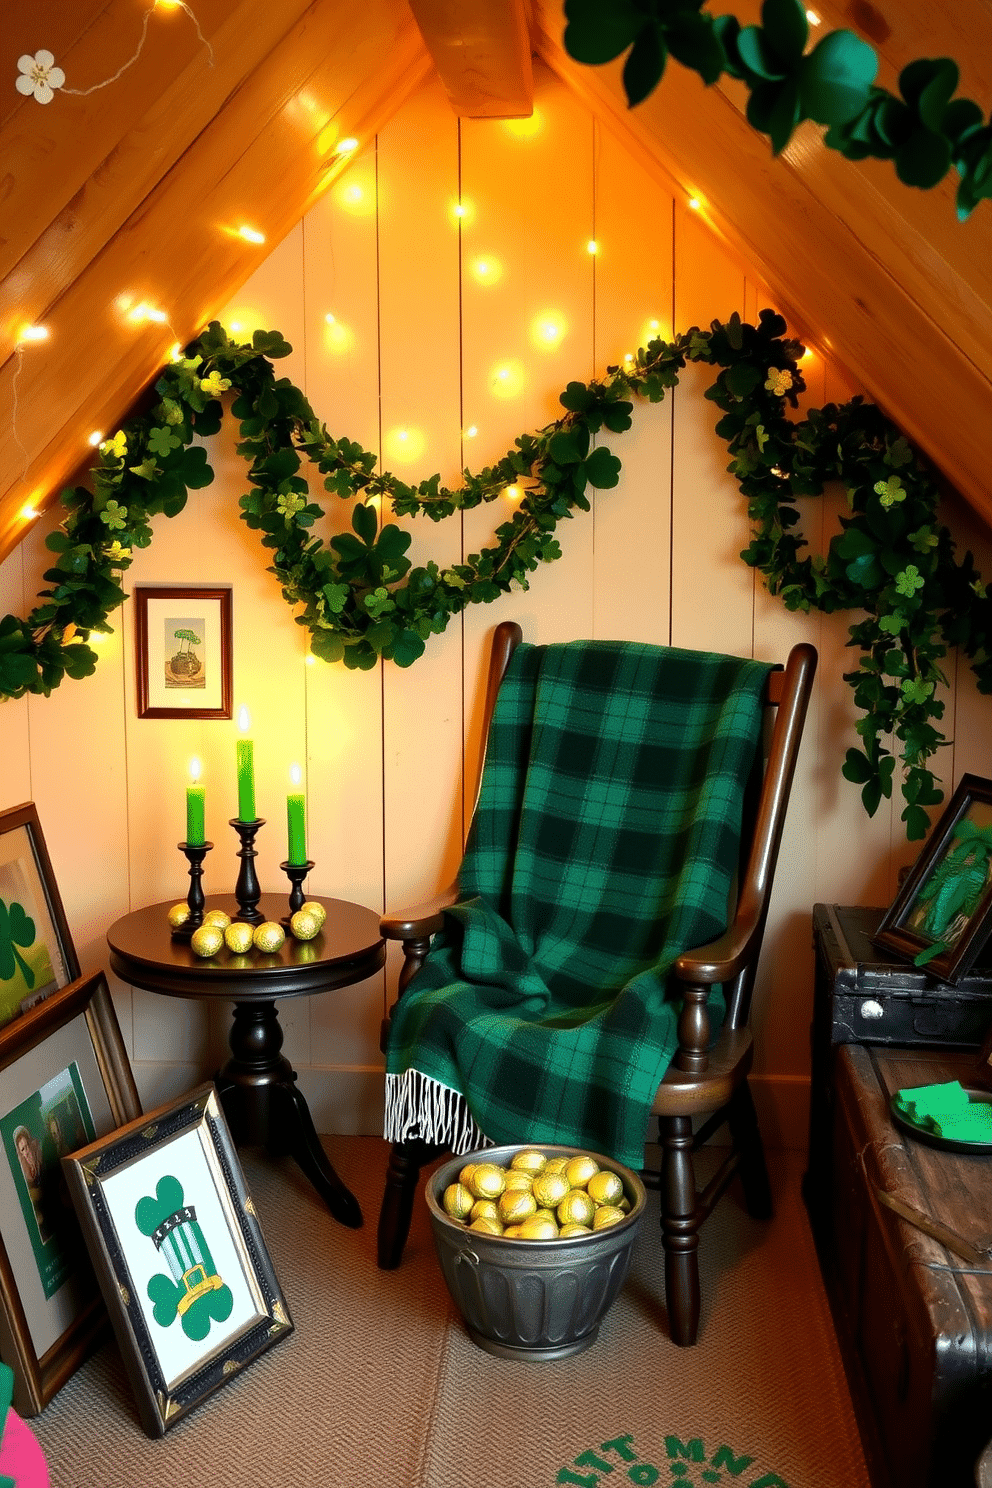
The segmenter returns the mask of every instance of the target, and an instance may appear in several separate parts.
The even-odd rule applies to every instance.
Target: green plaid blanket
[[[392,1141],[421,1137],[460,1153],[487,1144],[546,1142],[585,1147],[640,1169],[651,1104],[676,1046],[677,1003],[666,995],[667,974],[678,955],[724,931],[739,849],[742,798],[761,728],[761,695],[768,665],[729,657],[628,643],[585,642],[516,648],[496,704],[480,795],[459,878],[459,896],[422,967],[393,1011],[387,1055],[385,1136]],[[714,1028],[726,1011],[720,988],[709,999]]]

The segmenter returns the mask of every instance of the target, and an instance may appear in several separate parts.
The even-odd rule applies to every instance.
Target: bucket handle
[[[466,1262],[474,1266],[478,1266],[481,1261],[477,1253],[470,1249],[460,1249],[455,1252],[455,1262]]]

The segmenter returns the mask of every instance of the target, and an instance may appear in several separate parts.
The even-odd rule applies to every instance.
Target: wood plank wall
[[[262,888],[282,889],[283,802],[292,761],[305,764],[313,891],[394,909],[426,896],[454,873],[472,800],[485,643],[498,620],[514,616],[537,643],[579,636],[628,638],[780,659],[796,639],[812,639],[822,660],[775,892],[758,1003],[757,1092],[769,1141],[799,1147],[805,1140],[812,974],[810,912],[813,902],[888,903],[901,865],[915,856],[889,806],[869,822],[838,770],[852,730],[845,617],[789,616],[738,559],[748,527],[704,391],[706,370],[692,369],[662,406],[637,408],[632,432],[611,439],[625,463],[620,488],[596,495],[592,514],[563,525],[563,560],[535,575],[531,589],[466,612],[413,668],[355,673],[306,661],[305,636],[282,599],[255,538],[235,517],[243,484],[230,430],[209,443],[217,478],[137,556],[127,578],[133,584],[231,584],[234,592],[235,701],[251,708],[258,772]],[[328,427],[381,452],[385,466],[416,480],[439,469],[446,482],[501,455],[516,434],[552,420],[565,381],[605,371],[659,326],[662,334],[770,303],[760,284],[729,258],[699,216],[659,189],[546,70],[538,68],[536,117],[530,122],[455,121],[436,80],[418,92],[286,240],[266,258],[228,310],[225,323],[280,328],[295,348],[281,369],[302,386]],[[105,928],[128,909],[185,895],[183,792],[190,757],[202,757],[208,804],[208,891],[233,886],[236,723],[137,719],[132,615],[124,610],[94,678],[0,707],[0,807],[35,800],[84,968],[106,965]],[[378,1131],[381,1118],[378,1024],[397,968],[392,960],[384,977],[340,993],[282,1005],[286,1047],[323,1131]],[[222,1058],[228,1014],[114,985],[115,1001],[146,1104],[188,1087]],[[989,700],[978,696],[966,666],[949,659],[947,786],[966,770],[988,774]],[[411,557],[448,563],[485,543],[501,516],[490,508],[415,530]],[[0,613],[29,609],[46,565],[41,529],[0,567]],[[851,394],[844,375],[816,353],[806,365],[812,404]],[[948,511],[955,530],[992,572],[989,540],[962,504]],[[822,543],[835,528],[837,499],[810,502],[810,542]],[[324,520],[328,533],[349,521],[341,503]]]

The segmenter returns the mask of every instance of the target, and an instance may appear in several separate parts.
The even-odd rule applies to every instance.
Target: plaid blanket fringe
[[[445,1147],[456,1156],[493,1145],[472,1118],[463,1095],[415,1069],[409,1069],[401,1074],[386,1074],[385,1086],[384,1137],[391,1142],[419,1139],[431,1144]]]

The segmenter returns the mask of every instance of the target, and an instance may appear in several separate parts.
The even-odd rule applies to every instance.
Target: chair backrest
[[[746,924],[755,952],[725,990],[727,1005],[726,1026],[743,1027],[749,1018],[759,948],[767,916],[773,879],[818,656],[812,645],[803,642],[793,647],[784,666],[770,672],[765,689],[765,723],[761,748],[745,795],[736,921]],[[522,639],[522,629],[516,622],[500,622],[493,637],[483,717],[483,746],[480,757],[476,799],[485,762],[485,750],[499,689],[512,656]]]

